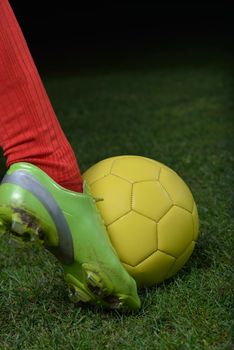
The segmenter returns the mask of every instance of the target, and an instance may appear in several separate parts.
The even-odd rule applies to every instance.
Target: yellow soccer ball
[[[111,241],[122,263],[126,269],[135,279],[139,286],[149,286],[159,283],[175,274],[186,262],[191,255],[198,237],[198,214],[196,205],[191,192],[183,180],[173,170],[161,163],[148,158],[137,156],[116,156],[99,162],[87,170],[83,175],[91,190],[92,196],[104,199],[96,203],[104,220]]]

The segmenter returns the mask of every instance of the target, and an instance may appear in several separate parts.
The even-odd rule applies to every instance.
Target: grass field
[[[61,267],[54,257],[42,249],[31,245],[20,248],[8,243],[10,237],[4,236],[0,242],[0,349],[61,349],[65,350],[76,349],[115,350],[160,349],[164,350],[177,349],[233,349],[231,331],[233,324],[232,304],[233,292],[233,270],[232,266],[234,221],[233,215],[234,161],[234,111],[232,77],[233,70],[232,58],[227,51],[214,50],[187,50],[144,55],[117,59],[116,62],[100,61],[94,68],[90,63],[77,65],[78,69],[65,68],[59,73],[43,70],[44,82],[59,119],[76,153],[82,171],[101,159],[114,155],[131,154],[143,155],[163,162],[178,172],[191,188],[198,206],[200,218],[200,238],[193,254],[186,266],[172,279],[159,286],[139,291],[143,304],[140,312],[127,314],[90,307],[75,306],[68,301]],[[1,177],[6,171],[1,160]]]

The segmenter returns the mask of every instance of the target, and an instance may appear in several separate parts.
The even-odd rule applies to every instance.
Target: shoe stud
[[[75,303],[82,302],[88,302],[91,298],[90,296],[80,289],[79,289],[75,286],[70,284],[68,287],[69,289],[68,296],[71,301],[71,302]]]

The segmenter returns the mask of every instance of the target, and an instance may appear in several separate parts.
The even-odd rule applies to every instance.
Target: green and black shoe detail
[[[104,224],[95,203],[95,199],[90,195],[88,187],[84,182],[83,193],[74,192],[63,188],[38,167],[29,163],[14,163],[9,169],[3,179],[0,188],[0,232],[9,232],[13,234],[15,240],[20,242],[35,241],[43,245],[55,255],[61,262],[64,268],[65,278],[69,288],[69,298],[74,302],[97,303],[112,308],[138,309],[140,304],[135,281],[124,268],[111,244]]]

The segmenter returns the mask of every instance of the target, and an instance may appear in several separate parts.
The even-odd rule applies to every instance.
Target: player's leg
[[[17,162],[29,162],[35,164],[43,170],[62,186],[75,191],[82,191],[82,180],[78,166],[73,151],[64,134],[57,119],[27,46],[26,42],[10,7],[7,0],[1,1],[0,44],[0,97],[1,115],[0,146],[3,148],[6,159],[7,167]]]
[[[1,123],[0,134],[0,144],[3,148],[9,169],[3,179],[0,189],[0,229],[13,232],[17,239],[25,240],[34,239],[43,244],[59,258],[63,264],[65,272],[65,277],[71,289],[71,296],[74,301],[95,301],[111,307],[126,306],[132,308],[138,308],[140,303],[137,293],[135,281],[125,271],[111,245],[94,200],[90,195],[87,186],[83,184],[74,154],[59,124],[34,64],[26,43],[8,1],[2,0],[0,4],[0,119]]]

